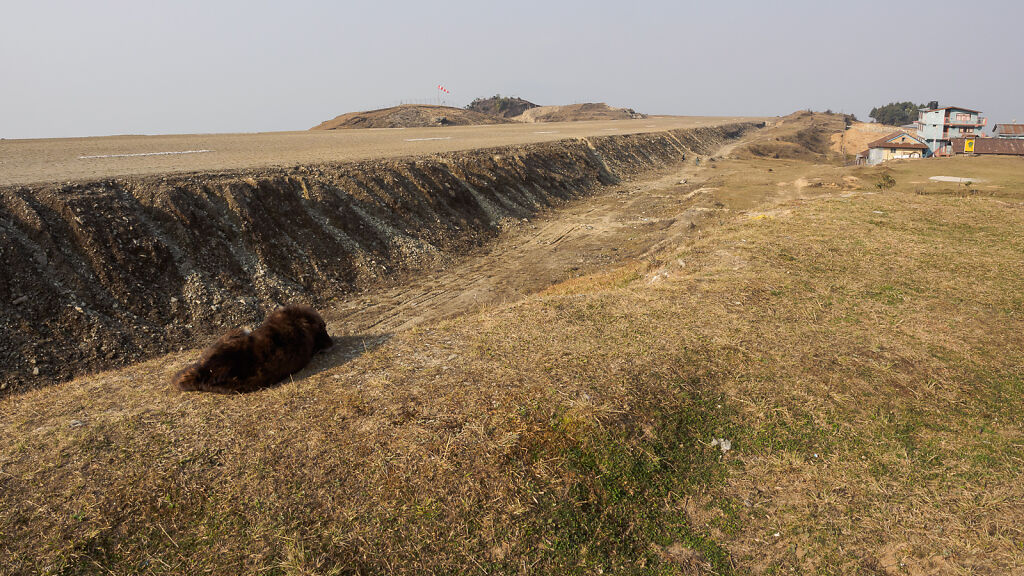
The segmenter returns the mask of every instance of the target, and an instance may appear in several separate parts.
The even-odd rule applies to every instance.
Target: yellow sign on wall
[[[965,153],[973,153],[975,148],[975,139],[969,139],[965,141],[964,148]]]

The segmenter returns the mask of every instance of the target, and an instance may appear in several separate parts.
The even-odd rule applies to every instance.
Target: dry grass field
[[[1023,574],[1024,558],[1024,171],[1018,159],[964,158],[852,167],[738,153],[621,186],[513,231],[475,258],[565,259],[562,273],[508,301],[468,299],[462,309],[407,325],[394,321],[383,334],[337,310],[329,326],[351,352],[326,355],[281,387],[243,396],[180,395],[168,389],[168,378],[196,353],[186,352],[0,400],[0,574],[334,574],[411,573],[692,574]],[[577,243],[531,242],[568,214]],[[440,281],[454,300],[468,287],[457,268]],[[983,179],[971,187],[929,182],[933,174]],[[564,257],[566,249],[590,255],[581,266]],[[874,186],[885,173],[896,181],[890,190]],[[621,242],[632,247],[625,257],[611,255]]]

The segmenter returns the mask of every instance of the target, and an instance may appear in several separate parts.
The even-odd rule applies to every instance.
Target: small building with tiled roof
[[[955,155],[997,155],[1024,156],[1024,139],[1002,138],[953,138],[951,142],[951,152]]]
[[[867,165],[875,165],[891,159],[922,158],[928,156],[929,146],[923,139],[903,131],[897,131],[868,144],[868,151],[860,153],[866,158]]]
[[[994,135],[997,138],[1024,139],[1024,124],[996,124],[993,129]]]

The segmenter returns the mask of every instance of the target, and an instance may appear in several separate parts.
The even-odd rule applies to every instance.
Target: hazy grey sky
[[[898,2],[880,1],[556,1],[338,1],[94,1],[0,0],[0,137],[17,138],[143,133],[242,132],[304,129],[344,112],[389,106],[403,100],[432,98],[439,82],[450,88],[449,104],[461,106],[478,96],[517,95],[544,105],[598,100],[648,113],[694,115],[777,115],[803,108],[852,112],[865,120],[870,107],[896,100],[939,101],[983,110],[992,122],[1024,121],[1024,2],[1004,0]]]

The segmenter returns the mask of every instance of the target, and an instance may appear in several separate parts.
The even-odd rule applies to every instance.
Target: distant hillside
[[[561,106],[542,106],[529,109],[514,119],[526,123],[541,122],[552,122],[602,120],[631,119],[644,118],[648,116],[636,112],[632,109],[611,107],[604,103],[584,103]]]
[[[490,98],[474,100],[466,109],[433,105],[404,105],[376,110],[346,113],[315,126],[310,130],[330,130],[339,129],[425,127],[499,124],[514,122],[556,122],[602,120],[635,119],[648,117],[631,109],[611,107],[604,103],[586,103],[561,106],[538,106],[521,98],[496,96]]]
[[[816,113],[804,110],[791,114],[777,121],[773,138],[755,139],[747,145],[737,149],[733,155],[739,158],[762,158],[815,160],[825,158],[832,154],[832,135],[841,133],[846,126],[847,117],[841,114],[827,113]]]
[[[427,105],[401,105],[401,106],[369,111],[347,113],[313,127],[311,130],[324,130],[370,128],[433,127],[509,123],[506,119],[474,111],[445,106]]]
[[[480,98],[475,99],[471,104],[467,106],[467,110],[475,111],[485,114],[507,118],[518,116],[527,110],[538,107],[538,105],[518,97],[502,97],[500,94],[486,99]]]

